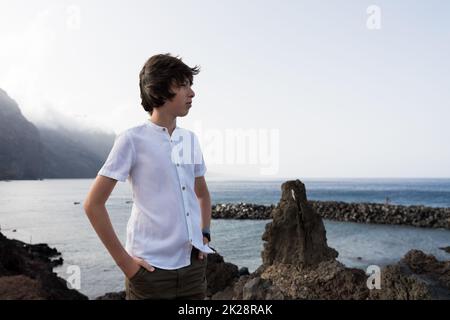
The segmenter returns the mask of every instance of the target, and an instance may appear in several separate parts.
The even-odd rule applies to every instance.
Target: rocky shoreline
[[[319,215],[324,219],[349,222],[383,224],[404,225],[429,228],[441,228],[450,229],[450,208],[438,208],[422,206],[407,206],[386,204],[370,203],[352,203],[329,201],[309,201],[308,202]],[[272,218],[271,214],[276,205],[262,205],[247,203],[229,203],[225,204],[216,204],[212,206],[212,217],[216,219],[251,219],[260,220]]]
[[[62,264],[63,260],[60,253],[55,249],[50,247],[46,244],[38,244],[32,245],[16,240],[8,239],[0,232],[0,300],[85,300],[89,298],[73,289],[69,289],[65,280],[57,276],[53,271],[54,267]]]

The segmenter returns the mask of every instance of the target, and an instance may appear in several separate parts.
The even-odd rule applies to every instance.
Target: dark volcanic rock
[[[270,279],[279,288],[286,299],[340,299],[344,300],[353,299],[366,299],[369,294],[369,290],[366,285],[367,276],[363,270],[351,268],[347,268],[336,260],[329,260],[321,262],[313,267],[298,267],[287,264],[277,264],[267,267],[262,274],[263,278]]]
[[[121,291],[119,292],[115,292],[107,293],[104,295],[96,298],[95,300],[125,300],[126,295],[125,291]]]
[[[58,277],[52,270],[55,265],[62,263],[61,259],[55,261],[50,259],[59,256],[58,252],[44,244],[32,245],[26,244],[20,241],[7,239],[0,232],[0,299],[19,299],[22,297],[25,299],[65,299],[71,300],[76,299],[87,299],[87,297],[75,290],[68,288],[65,280]]]
[[[381,270],[381,290],[371,290],[370,299],[401,299],[406,300],[429,299],[450,299],[450,261],[440,262],[434,256],[426,254],[418,250],[410,250],[403,258],[400,262],[395,265],[387,266]]]
[[[239,271],[237,266],[233,264],[225,262],[222,256],[217,253],[208,254],[207,263],[207,269],[206,273],[208,286],[207,287],[207,296],[211,296],[217,292],[223,290],[228,286],[232,285],[239,277]]]
[[[272,215],[273,221],[267,224],[262,239],[266,241],[262,255],[263,263],[269,265],[276,263],[281,263],[294,265],[309,266],[325,261],[335,259],[338,255],[337,251],[327,246],[326,233],[321,217],[317,215],[307,201],[305,187],[299,180],[295,181],[289,181],[282,184],[282,195],[279,205],[273,210]]]
[[[450,290],[450,261],[439,261],[432,255],[428,255],[419,250],[410,250],[404,257],[400,262],[407,265],[414,274],[422,275],[436,282],[440,285]]]
[[[439,248],[442,250],[448,253],[450,253],[450,246],[445,247]]]
[[[397,265],[390,265],[385,267],[381,271],[381,288],[379,289],[371,290],[370,295],[370,299],[375,300],[427,300],[431,299],[431,295],[425,283],[412,274],[408,274],[409,270],[405,266]]]
[[[6,276],[0,277],[0,300],[44,300],[45,292],[43,292],[42,287],[39,282],[39,281],[23,275],[18,275],[14,276]]]
[[[238,290],[239,296],[242,292],[242,296],[238,299],[247,300],[281,300],[286,299],[282,292],[280,288],[273,284],[271,280],[259,277],[255,277],[250,280],[242,282],[243,285],[241,290]]]
[[[290,299],[284,295],[279,287],[273,283],[271,279],[263,278],[261,277],[261,273],[265,270],[262,266],[253,273],[249,275],[240,277],[238,281],[232,286],[223,291],[216,294],[211,298],[214,300],[279,300]]]
[[[239,269],[239,276],[251,275],[250,274],[250,273],[247,267],[243,267]]]

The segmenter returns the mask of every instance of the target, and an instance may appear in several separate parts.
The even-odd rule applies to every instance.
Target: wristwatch
[[[204,238],[205,236],[207,238],[210,243],[211,241],[211,237],[210,233],[206,232],[202,232]]]

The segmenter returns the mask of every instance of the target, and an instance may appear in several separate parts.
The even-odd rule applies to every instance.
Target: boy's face
[[[171,113],[170,114],[175,117],[183,117],[187,115],[192,105],[192,100],[195,95],[195,93],[192,89],[190,84],[187,81],[186,85],[180,86],[173,85],[172,90],[176,95],[172,100],[166,101],[165,106],[160,109],[165,109],[165,112]]]

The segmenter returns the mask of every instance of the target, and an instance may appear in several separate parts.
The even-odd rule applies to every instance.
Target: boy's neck
[[[176,126],[176,117],[171,116],[162,114],[158,112],[153,112],[153,113],[150,118],[150,121],[159,126],[165,127],[167,128],[170,135],[171,135],[174,130]]]

